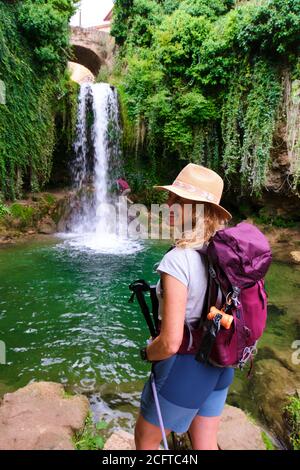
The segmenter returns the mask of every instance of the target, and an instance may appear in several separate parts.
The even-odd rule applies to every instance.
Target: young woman
[[[190,163],[180,173],[172,185],[166,186],[157,186],[156,188],[169,191],[170,225],[177,230],[189,225],[190,230],[183,230],[181,237],[177,239],[175,248],[164,256],[157,269],[161,277],[157,287],[161,325],[160,334],[145,350],[146,359],[153,363],[156,386],[166,435],[173,431],[178,433],[189,432],[194,450],[217,450],[217,434],[220,418],[234,373],[233,368],[221,368],[196,362],[194,354],[178,354],[184,335],[184,325],[196,324],[202,313],[207,285],[207,271],[204,258],[197,250],[209,243],[210,239],[232,216],[219,204],[223,189],[223,179],[211,169]],[[149,379],[143,389],[140,412],[135,429],[135,441],[137,450],[154,450],[159,448],[162,436],[151,386]],[[183,218],[175,217],[173,207],[182,208]],[[203,217],[197,217],[199,205],[203,205],[204,209]],[[193,210],[185,213],[184,209],[188,203]]]

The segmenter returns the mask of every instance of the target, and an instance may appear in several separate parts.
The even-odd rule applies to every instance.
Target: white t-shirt
[[[207,268],[205,260],[203,256],[193,248],[182,248],[176,247],[164,256],[157,268],[157,273],[166,273],[176,278],[186,286],[188,290],[185,321],[188,323],[192,323],[198,320],[202,313],[208,279]],[[160,281],[158,281],[156,289],[157,295],[159,302],[159,318],[162,318],[162,299],[161,294]]]

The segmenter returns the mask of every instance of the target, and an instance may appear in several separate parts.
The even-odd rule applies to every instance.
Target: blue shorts
[[[179,433],[186,432],[189,428],[196,415],[207,417],[220,416],[225,404],[229,386],[232,382],[234,377],[234,368],[222,368],[200,363],[196,361],[194,355],[175,355],[167,359],[158,362],[153,365],[154,377],[164,425],[164,428]],[[150,378],[146,383],[143,390],[141,400],[141,413],[145,420],[154,425],[159,427],[159,423],[150,380]]]

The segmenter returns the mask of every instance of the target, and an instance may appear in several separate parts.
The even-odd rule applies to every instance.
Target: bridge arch
[[[82,65],[89,69],[96,78],[102,66],[104,66],[109,70],[111,70],[113,62],[113,56],[115,49],[115,42],[113,37],[108,32],[102,31],[97,27],[86,28],[78,27],[71,27],[71,43],[73,51],[73,57],[70,59],[74,62]]]
[[[100,57],[92,50],[86,47],[78,45],[73,45],[72,47],[73,53],[72,58],[72,62],[82,65],[91,71],[92,74],[96,77],[98,74],[102,65]]]

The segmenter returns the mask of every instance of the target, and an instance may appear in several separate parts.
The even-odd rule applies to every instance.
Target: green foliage
[[[246,188],[249,184],[252,191],[258,193],[265,181],[267,172],[276,120],[282,90],[280,78],[277,69],[265,60],[259,60],[251,67],[241,64],[232,80],[229,92],[224,100],[222,126],[224,141],[224,148],[223,163],[226,175],[235,175],[238,170],[241,174],[241,185]]]
[[[0,203],[0,219],[1,219],[6,216],[10,214],[10,209],[6,205],[1,202]]]
[[[125,166],[126,176],[127,180],[130,181],[130,184],[133,194],[138,194],[139,196],[138,202],[145,205],[149,207],[153,204],[161,204],[165,202],[167,197],[167,193],[163,191],[158,191],[152,187],[157,184],[157,180],[154,171],[150,172],[143,168],[139,169],[130,167],[127,161],[127,165]]]
[[[239,47],[246,51],[258,49],[268,54],[273,53],[285,54],[288,52],[300,51],[299,36],[299,28],[300,4],[299,0],[264,0],[258,4],[251,4],[238,8],[238,18],[239,26],[236,38]]]
[[[252,212],[250,216],[253,218],[254,223],[258,225],[265,225],[266,227],[287,228],[294,228],[298,226],[299,222],[296,220],[291,219],[287,220],[287,219],[280,216],[275,215],[271,215],[261,210],[260,212],[259,210],[259,215],[253,215],[253,213]]]
[[[210,25],[205,17],[194,17],[181,9],[175,11],[172,15],[166,16],[155,32],[153,41],[154,55],[164,69],[165,75],[169,78],[179,76],[184,78],[189,68],[199,61],[199,50],[210,29]]]
[[[74,0],[52,0],[48,1],[42,0],[24,0],[20,5],[18,10],[17,19],[20,30],[23,32],[34,52],[35,57],[41,65],[42,71],[56,72],[60,69],[65,67],[67,58],[69,53],[69,30],[68,26],[70,18],[75,13]]]
[[[69,79],[64,74],[68,51],[64,49],[68,36],[68,19],[71,12],[70,6],[73,2],[66,0],[47,1],[27,1],[10,5],[0,2],[0,79],[6,83],[6,104],[0,106],[0,189],[6,197],[13,200],[17,197],[21,197],[24,189],[37,191],[49,181],[52,169],[53,151],[57,141],[55,121],[55,115],[64,102],[64,98],[69,92]],[[47,56],[52,51],[54,56]],[[61,36],[59,40],[53,36]],[[49,18],[43,17],[49,14]],[[42,64],[40,60],[43,54]]]
[[[149,166],[153,175],[168,178],[182,166],[182,161],[202,163],[224,174],[241,193],[259,195],[265,186],[278,111],[283,97],[283,74],[285,69],[295,70],[299,53],[300,18],[300,4],[298,0],[267,0],[243,2],[226,1],[190,0],[133,0],[129,2],[117,0],[114,11],[114,22],[112,32],[119,45],[117,86],[122,90],[122,112],[135,128],[134,133],[129,123],[130,135],[125,133],[126,147],[129,152],[127,158]]]
[[[289,398],[289,403],[285,406],[284,410],[284,414],[286,418],[291,431],[289,436],[291,445],[294,450],[300,450],[300,399],[298,393],[294,396]]]
[[[182,2],[182,0],[162,0],[161,3],[162,4],[164,13],[168,15],[169,14],[170,14],[178,8]]]
[[[81,433],[77,434],[73,440],[76,450],[101,450],[104,445],[104,440],[100,432],[107,428],[107,423],[103,421],[100,421],[95,424],[93,421],[91,414],[90,413],[86,419],[84,430]]]
[[[235,39],[237,27],[237,10],[233,10],[210,24],[210,29],[203,43],[199,52],[199,61],[191,67],[190,74],[198,86],[204,86],[208,87],[215,86],[222,86],[226,87],[230,83],[233,70],[243,59],[235,48]]]
[[[32,194],[28,200],[12,204],[9,206],[0,205],[0,218],[4,225],[8,229],[18,229],[22,231],[31,228],[35,228],[38,224],[45,216],[49,216],[57,223],[58,210],[57,199],[52,194],[46,193],[38,193]],[[4,211],[1,217],[1,206],[4,206]]]
[[[132,13],[133,4],[134,0],[116,0],[114,5],[113,14],[113,23],[111,29],[111,33],[115,38],[117,44],[122,45],[125,41],[127,37],[128,29],[128,21]]]
[[[19,219],[23,224],[27,226],[32,224],[31,223],[33,222],[34,209],[30,206],[17,203],[15,203],[10,206],[10,213],[12,217]]]
[[[268,435],[263,431],[262,430],[261,437],[262,435],[262,439],[266,447],[266,450],[274,450],[276,449],[272,441]]]
[[[152,38],[152,30],[153,26],[159,23],[163,12],[161,5],[156,0],[116,0],[114,7],[113,14],[114,21],[111,30],[111,34],[115,37],[117,44],[121,45],[126,42],[128,46],[133,45],[149,46]]]
[[[208,18],[216,18],[217,16],[224,15],[228,10],[234,6],[235,2],[234,0],[214,0],[213,2],[209,2],[206,0],[184,0],[179,3],[178,7],[191,15],[196,16],[204,16]]]
[[[148,107],[147,101],[148,97],[152,97],[155,93],[159,91],[161,86],[163,77],[162,73],[157,66],[155,59],[152,55],[151,51],[143,49],[128,57],[128,66],[129,72],[127,76],[125,86],[126,96],[126,100],[128,108],[128,113],[131,118],[136,119],[138,116],[143,115]]]

